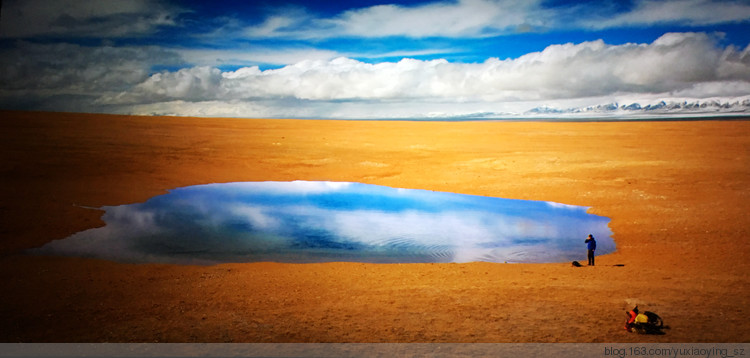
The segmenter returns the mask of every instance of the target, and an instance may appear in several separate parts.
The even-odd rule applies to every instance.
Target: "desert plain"
[[[432,122],[152,117],[4,111],[0,120],[0,342],[750,342],[750,121],[743,119],[719,120],[602,122]],[[568,262],[538,264],[472,263],[428,264],[373,264],[340,262],[319,264],[231,263],[208,266],[120,263],[94,259],[29,255],[23,251],[103,224],[99,207],[141,202],[174,188],[200,184],[245,181],[289,181],[294,180],[341,181],[519,199],[542,200],[590,207],[589,213],[609,217],[617,252],[597,257],[597,266],[575,268]],[[669,327],[663,335],[639,335],[623,330],[625,311],[635,306],[658,313]],[[581,260],[586,261],[586,250],[581,236]]]

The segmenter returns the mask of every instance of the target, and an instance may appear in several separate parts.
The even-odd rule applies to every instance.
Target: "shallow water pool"
[[[332,262],[337,261],[383,263],[454,262],[486,261],[491,262],[560,262],[586,259],[585,237],[591,233],[597,238],[599,255],[615,251],[607,218],[586,213],[587,208],[549,202],[517,200],[410,189],[402,189],[357,183],[295,181],[291,182],[245,182],[202,185],[179,188],[137,204],[103,207],[105,226],[80,232],[30,251],[35,254],[77,256],[136,263],[155,262],[186,264],[203,264],[270,261],[292,263]]]

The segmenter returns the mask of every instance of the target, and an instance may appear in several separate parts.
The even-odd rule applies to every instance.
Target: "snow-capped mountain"
[[[637,102],[624,104],[613,103],[584,107],[578,107],[562,109],[546,106],[536,107],[523,114],[529,116],[539,115],[543,116],[566,115],[582,115],[587,116],[604,115],[621,116],[640,115],[709,115],[714,114],[718,115],[741,114],[745,113],[750,114],[750,98],[732,101],[706,100],[702,101],[698,100],[694,101],[668,101],[662,100],[654,103],[642,104]]]

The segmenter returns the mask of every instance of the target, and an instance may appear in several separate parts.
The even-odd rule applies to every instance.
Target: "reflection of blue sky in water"
[[[341,261],[370,262],[557,262],[582,259],[587,255],[584,239],[591,232],[598,240],[598,255],[615,251],[607,218],[586,214],[586,208],[547,202],[515,200],[350,183],[297,181],[293,182],[252,182],[204,185],[181,188],[139,204],[105,207],[104,227],[87,230],[35,249],[33,253],[91,257],[128,262],[202,263],[267,261],[290,262],[318,262]]]

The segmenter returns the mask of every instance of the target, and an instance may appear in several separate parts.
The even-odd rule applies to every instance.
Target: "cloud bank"
[[[669,33],[648,44],[609,45],[600,40],[575,44],[550,45],[545,50],[506,60],[491,58],[481,63],[454,63],[443,60],[428,60],[404,59],[397,62],[366,63],[348,58],[337,58],[330,60],[307,60],[276,69],[261,70],[256,66],[240,68],[234,71],[223,71],[213,67],[194,67],[156,73],[126,91],[99,97],[98,103],[104,105],[136,105],[143,110],[156,112],[176,110],[173,114],[194,114],[185,103],[206,104],[221,107],[243,107],[250,112],[245,115],[284,115],[280,112],[274,113],[274,106],[294,103],[311,116],[338,116],[357,115],[356,107],[371,110],[378,105],[402,105],[406,102],[413,109],[451,104],[497,111],[499,102],[512,111],[528,110],[541,104],[560,103],[586,104],[584,100],[613,100],[650,101],[667,97],[702,99],[717,97],[740,97],[750,95],[750,48],[719,47],[715,36],[704,33]],[[431,116],[430,112],[417,111],[413,115]],[[189,113],[180,113],[176,107],[181,107]],[[289,114],[297,116],[306,114],[297,112]]]
[[[288,4],[261,6],[251,2],[240,10],[235,3],[182,3],[190,9],[159,0],[116,2],[58,0],[4,1],[0,29],[0,108],[198,116],[335,118],[456,118],[599,112],[614,107],[622,114],[645,108],[735,112],[750,111],[744,103],[750,99],[750,48],[745,30],[750,22],[750,3],[713,0],[686,0],[614,2],[564,2],[501,0],[459,0],[353,7],[336,3],[306,7]],[[568,43],[560,38],[569,36],[578,40]]]

